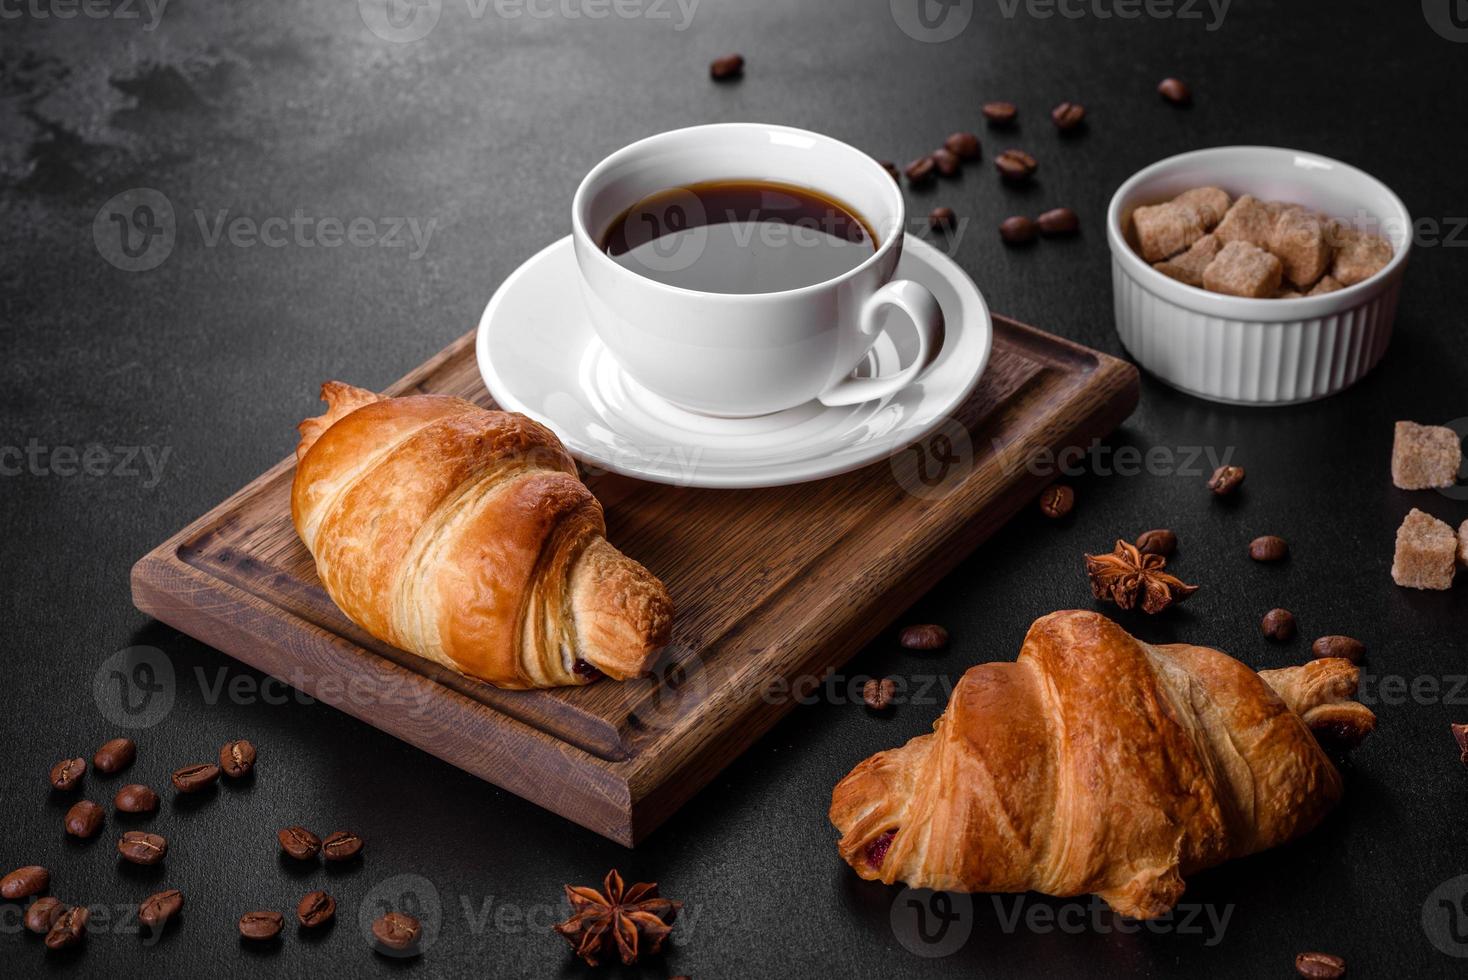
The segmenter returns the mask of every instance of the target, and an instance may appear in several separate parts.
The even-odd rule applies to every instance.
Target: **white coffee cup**
[[[892,280],[900,258],[906,215],[901,187],[867,154],[829,137],[789,127],[757,124],[713,124],[667,132],[631,144],[600,162],[582,181],[573,203],[573,239],[585,303],[594,329],[630,377],[655,394],[681,407],[718,416],[752,416],[783,410],[817,399],[827,405],[849,405],[890,396],[914,381],[934,361],[943,341],[943,315],[933,293],[913,280]],[[877,250],[857,267],[825,282],[780,292],[758,293],[699,292],[659,282],[615,261],[600,247],[604,235],[619,216],[648,196],[688,185],[717,180],[772,181],[806,188],[852,208],[877,236]],[[918,336],[913,362],[894,374],[867,379],[850,376],[891,321],[910,320]],[[689,261],[689,256],[671,255],[667,262]],[[888,317],[894,307],[906,317]]]

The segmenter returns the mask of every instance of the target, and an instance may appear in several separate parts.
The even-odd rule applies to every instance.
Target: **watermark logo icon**
[[[428,35],[435,27],[442,13],[442,0],[358,0],[359,11],[365,25],[376,36],[391,43],[403,44],[420,40]]]
[[[894,901],[890,914],[890,926],[895,937],[905,949],[923,958],[938,958],[951,955],[963,947],[972,932],[974,917],[973,900],[968,894],[905,888]]]
[[[705,208],[699,197],[687,190],[678,190],[645,200],[628,213],[622,225],[630,257],[650,271],[667,273],[683,271],[693,266],[703,255],[708,243],[708,220]]]
[[[954,39],[968,27],[974,12],[974,0],[890,0],[890,9],[893,20],[904,33],[913,39],[925,43],[941,43]]]
[[[1468,42],[1468,0],[1422,0],[1423,15],[1429,25],[1439,36],[1456,43]]]
[[[704,659],[698,652],[677,644],[665,652],[646,677],[625,683],[638,686],[632,690],[645,690],[648,696],[640,702],[634,712],[637,725],[653,731],[665,731],[673,727],[706,699],[709,688],[709,669]]]
[[[1425,900],[1422,910],[1422,927],[1429,940],[1435,948],[1446,955],[1458,958],[1468,958],[1468,875],[1462,875],[1441,883]]]
[[[427,951],[436,942],[441,930],[443,917],[441,895],[431,881],[420,875],[408,873],[393,876],[378,883],[366,894],[358,909],[359,928],[369,946],[385,956],[411,957]],[[420,924],[421,934],[417,944],[406,950],[394,950],[377,942],[371,929],[377,919],[390,912],[395,912],[414,917]]]
[[[98,252],[112,265],[126,272],[144,272],[158,267],[171,255],[176,238],[176,225],[173,207],[168,198],[157,190],[142,187],[126,190],[110,199],[99,209],[93,223],[93,239]]]
[[[921,440],[906,447],[890,459],[890,465],[897,482],[909,493],[924,500],[941,500],[963,483],[973,467],[974,459],[973,445],[967,428],[955,419],[948,418]]]
[[[93,687],[94,699],[102,715],[113,724],[123,728],[140,729],[152,727],[165,718],[171,710],[176,696],[175,672],[170,658],[160,649],[149,646],[135,646],[118,651],[106,659],[94,674]]]

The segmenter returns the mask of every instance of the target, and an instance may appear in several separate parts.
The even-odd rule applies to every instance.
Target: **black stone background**
[[[62,899],[124,908],[165,884],[188,893],[182,922],[153,944],[119,924],[95,929],[82,950],[49,957],[8,907],[0,919],[1,972],[123,976],[278,975],[577,976],[587,973],[548,930],[565,882],[594,883],[612,865],[688,903],[668,956],[626,976],[1288,976],[1297,950],[1319,948],[1346,956],[1352,976],[1451,975],[1465,963],[1434,948],[1422,911],[1434,912],[1439,942],[1462,956],[1431,893],[1462,899],[1468,870],[1468,782],[1447,725],[1468,718],[1468,597],[1398,590],[1388,576],[1394,529],[1412,505],[1459,524],[1468,514],[1462,498],[1393,490],[1387,467],[1394,419],[1441,423],[1468,415],[1463,251],[1444,242],[1416,249],[1387,359],[1356,389],[1316,404],[1267,411],[1209,405],[1144,379],[1142,406],[1106,448],[1169,449],[1176,464],[1129,476],[1094,471],[1077,479],[1078,510],[1058,525],[1024,512],[902,618],[946,624],[955,640],[945,653],[913,656],[885,635],[851,662],[848,673],[955,679],[974,662],[1012,658],[1030,621],[1056,608],[1092,607],[1079,556],[1156,525],[1176,528],[1183,542],[1174,569],[1205,589],[1172,615],[1118,618],[1142,637],[1216,643],[1257,668],[1299,662],[1319,633],[1355,633],[1371,646],[1367,689],[1381,728],[1348,765],[1344,804],[1304,841],[1192,877],[1184,902],[1193,917],[1134,933],[1086,899],[976,896],[948,936],[967,939],[946,957],[891,922],[898,890],[860,881],[838,860],[826,814],[831,786],[861,758],[929,730],[944,697],[877,719],[838,697],[797,709],[634,853],[622,849],[322,705],[305,704],[219,653],[142,617],[129,603],[128,568],[145,551],[284,456],[325,377],[382,387],[472,327],[496,285],[525,258],[567,231],[570,194],[594,162],[631,139],[690,123],[754,119],[818,129],[900,162],[932,149],[953,129],[978,129],[986,160],[910,201],[916,214],[946,203],[970,222],[953,252],[998,310],[1117,355],[1102,215],[1111,190],[1136,169],[1178,151],[1223,143],[1284,144],[1346,159],[1381,177],[1445,237],[1468,216],[1462,77],[1468,48],[1435,32],[1417,2],[1236,0],[1213,31],[1205,19],[1103,17],[1112,0],[1043,19],[999,0],[972,0],[972,23],[949,43],[919,43],[898,30],[887,1],[701,0],[685,30],[674,19],[502,15],[446,0],[434,31],[417,43],[391,44],[369,32],[356,2],[174,0],[152,31],[144,6],[61,20],[65,0],[31,0],[0,15],[0,445],[167,448],[163,477],[23,475],[0,478],[4,682],[0,689],[0,865],[48,864]],[[166,791],[163,813],[145,824],[170,836],[174,852],[158,872],[117,867],[114,818],[90,845],[63,839],[65,801],[47,796],[47,767],[119,733],[93,696],[93,678],[110,654],[135,644],[161,649],[178,678],[171,711],[137,736],[142,754],[128,777],[166,788],[167,772],[243,735],[261,746],[257,778],[188,807]],[[424,255],[387,247],[207,247],[195,219],[232,216],[409,217],[436,225]],[[173,253],[152,272],[125,273],[102,259],[91,226],[111,196],[141,186],[165,194],[179,219]],[[401,873],[422,876],[441,909],[438,941],[411,964],[376,958],[357,929],[357,908]],[[314,886],[338,895],[341,921],[326,936],[244,949],[233,924],[249,908],[291,909]],[[278,864],[273,830],[289,823],[356,830],[369,841],[363,863],[342,873],[293,873]],[[1003,248],[994,229],[1003,216],[1066,204],[1081,214],[1081,236],[1020,251]],[[1250,474],[1236,502],[1211,500],[1187,447],[1231,454]],[[1002,188],[990,162],[1008,144],[1028,148],[1042,163],[1031,188]],[[1275,604],[1296,610],[1303,637],[1282,647],[1261,638],[1258,617]],[[1291,539],[1292,559],[1266,568],[1246,559],[1246,541],[1268,531]],[[978,103],[1003,97],[1022,106],[1015,135],[986,132]],[[1088,105],[1086,132],[1062,140],[1045,115],[1062,98]],[[707,81],[709,59],[732,49],[748,55],[747,77],[724,87]],[[1153,91],[1171,73],[1192,83],[1197,104],[1178,111]],[[90,776],[85,793],[105,801],[124,779]],[[1207,920],[1228,914],[1221,940]]]

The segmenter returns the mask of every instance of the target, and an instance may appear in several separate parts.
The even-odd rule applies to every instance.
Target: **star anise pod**
[[[1163,570],[1167,563],[1165,556],[1154,554],[1142,554],[1137,547],[1119,539],[1112,554],[1098,556],[1086,555],[1086,564],[1095,598],[1115,602],[1120,608],[1129,610],[1140,604],[1142,611],[1149,614],[1159,613],[1174,602],[1182,601],[1198,590],[1199,586],[1189,585]]]
[[[576,953],[590,966],[595,966],[616,952],[624,965],[633,965],[640,956],[658,954],[683,903],[659,897],[656,883],[638,883],[626,889],[619,873],[614,869],[607,873],[601,893],[590,887],[565,885],[565,891],[574,912],[569,919],[554,926],[555,931],[565,937]]]

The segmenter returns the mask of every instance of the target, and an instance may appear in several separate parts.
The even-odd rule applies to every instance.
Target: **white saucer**
[[[484,382],[500,407],[528,415],[551,428],[576,458],[595,467],[657,483],[708,488],[750,488],[798,483],[837,475],[888,457],[919,440],[943,422],[972,392],[989,359],[993,327],[985,301],[968,275],[940,250],[909,234],[896,277],[913,279],[931,289],[944,310],[946,335],[939,357],[918,380],[891,398],[853,406],[827,407],[815,402],[758,418],[730,419],[705,416],[673,406],[628,378],[592,329],[583,309],[571,239],[566,237],[533,256],[505,280],[484,311],[477,337],[477,359]],[[892,373],[908,362],[916,339],[909,324],[899,323],[883,335],[856,375]]]

